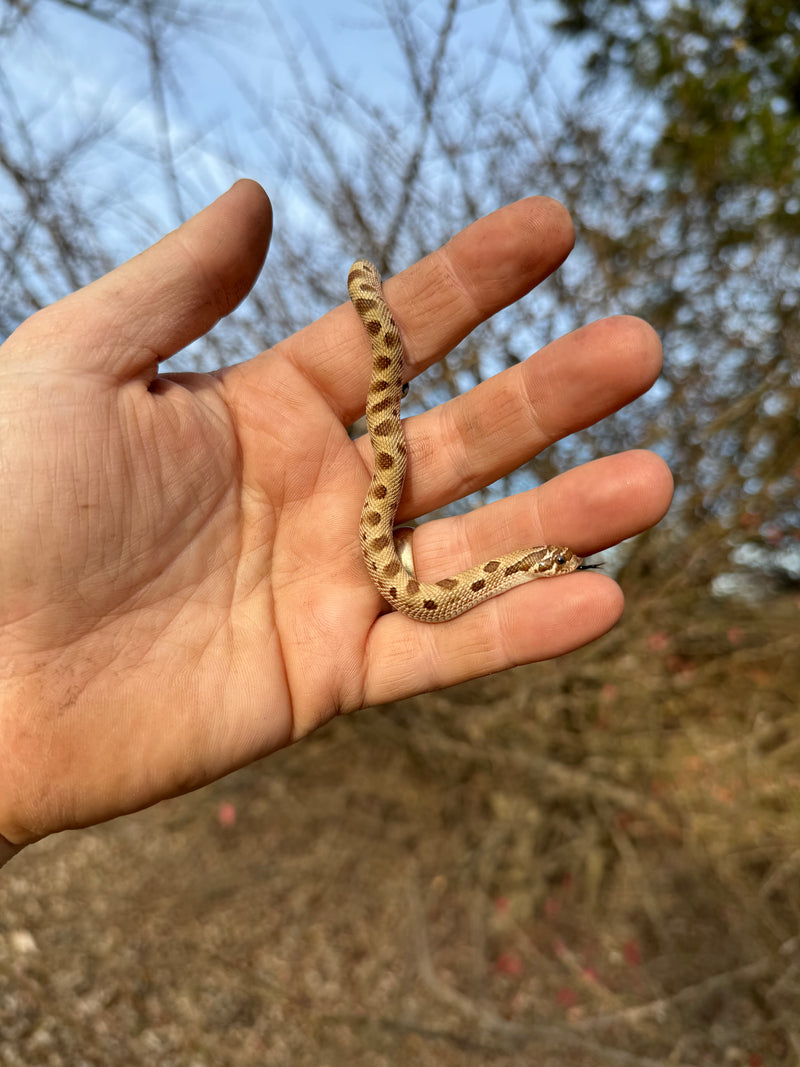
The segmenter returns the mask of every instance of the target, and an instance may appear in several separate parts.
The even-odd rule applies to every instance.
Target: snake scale
[[[566,574],[584,567],[583,560],[565,546],[546,545],[509,552],[434,583],[420,581],[402,565],[395,540],[394,520],[403,489],[407,460],[407,451],[400,415],[400,406],[403,395],[404,356],[400,331],[383,296],[381,278],[376,268],[366,260],[357,260],[350,269],[348,280],[349,297],[369,336],[373,354],[372,372],[366,402],[366,421],[374,457],[374,471],[361,514],[359,538],[366,567],[381,596],[396,610],[416,620],[435,623],[448,621],[508,589],[539,578]]]

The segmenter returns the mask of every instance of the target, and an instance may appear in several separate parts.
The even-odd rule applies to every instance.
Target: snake
[[[407,466],[407,447],[399,409],[404,395],[404,351],[400,330],[384,297],[381,277],[374,264],[360,258],[350,268],[347,286],[350,300],[372,344],[372,367],[366,402],[366,423],[374,460],[373,472],[359,521],[359,540],[366,569],[382,598],[395,610],[415,620],[431,623],[443,623],[514,587],[537,579],[562,575],[587,568],[582,559],[566,546],[548,544],[512,551],[435,582],[420,581],[415,575],[409,545],[410,532],[405,528],[395,531],[394,523],[403,490]]]

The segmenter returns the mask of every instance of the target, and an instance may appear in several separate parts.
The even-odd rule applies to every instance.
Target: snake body
[[[400,331],[383,296],[381,278],[376,268],[365,260],[357,260],[350,269],[348,280],[349,297],[369,336],[373,354],[372,373],[367,397],[366,421],[374,457],[374,471],[359,522],[359,539],[366,567],[381,596],[398,611],[414,619],[434,623],[448,621],[488,599],[518,585],[540,578],[567,574],[581,567],[584,561],[565,546],[545,545],[504,554],[437,582],[421,582],[402,565],[395,542],[394,519],[401,497],[406,472],[407,450],[400,415],[403,388],[404,360]]]

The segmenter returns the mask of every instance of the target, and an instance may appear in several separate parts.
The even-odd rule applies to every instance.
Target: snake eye
[[[404,399],[408,393],[409,389],[409,383],[407,382],[403,384],[401,394],[401,395]]]
[[[567,561],[565,557],[563,555],[559,555],[556,559],[556,563],[559,565],[565,565]]]

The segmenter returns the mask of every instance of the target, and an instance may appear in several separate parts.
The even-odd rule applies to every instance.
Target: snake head
[[[572,550],[565,546],[552,546],[546,546],[542,551],[542,557],[534,568],[542,576],[553,576],[570,573],[580,568],[583,562],[582,558],[577,556]]]
[[[530,550],[521,557],[516,564],[506,568],[505,573],[509,574],[519,571],[531,572],[532,576],[541,577],[550,577],[570,573],[578,569],[582,563],[582,559],[566,546],[552,545],[544,545]]]
[[[582,571],[602,567],[602,563],[587,564],[582,557],[578,557],[572,550],[564,546],[547,546],[541,551],[546,552],[537,568],[544,575],[553,575],[569,573],[576,570]]]

